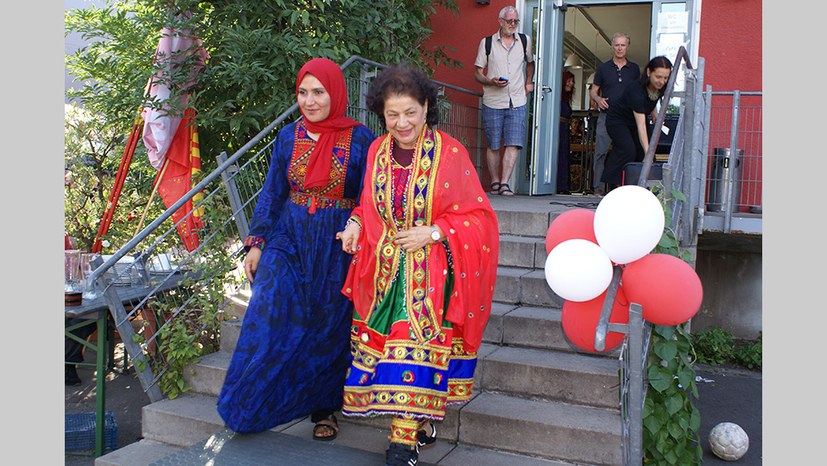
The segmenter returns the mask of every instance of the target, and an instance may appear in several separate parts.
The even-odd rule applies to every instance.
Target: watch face
[[[440,235],[438,231],[434,230],[431,234],[431,238],[435,241],[439,241],[440,237]]]

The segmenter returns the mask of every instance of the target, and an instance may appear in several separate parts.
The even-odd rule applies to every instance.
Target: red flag
[[[184,116],[167,151],[164,164],[156,177],[155,183],[159,194],[167,208],[171,206],[193,188],[193,175],[199,173],[201,169],[200,150],[198,140],[198,133],[194,121],[195,112],[190,108],[185,111]],[[199,246],[198,231],[203,227],[202,212],[203,208],[193,209],[193,204],[198,202],[203,198],[203,194],[199,193],[188,201],[171,216],[175,224],[184,219],[177,227],[180,236],[188,251],[192,251]]]

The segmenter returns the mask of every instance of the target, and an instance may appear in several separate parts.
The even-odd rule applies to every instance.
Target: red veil
[[[426,150],[414,155],[415,172],[411,174],[419,189],[426,185],[428,194],[408,204],[406,215],[409,223],[414,209],[422,209],[426,224],[437,225],[446,234],[453,263],[448,263],[447,251],[442,242],[426,247],[427,256],[418,251],[408,251],[406,258],[406,297],[425,295],[416,318],[411,318],[412,330],[427,340],[439,335],[423,331],[423,327],[440,328],[443,317],[454,324],[454,335],[462,335],[465,352],[475,352],[481,343],[483,331],[490,315],[497,271],[499,234],[496,215],[479,181],[466,149],[454,138],[440,131],[434,131],[426,126],[424,147],[431,147],[432,160],[425,164],[419,160],[426,156]],[[387,278],[393,276],[398,265],[399,249],[392,242],[393,220],[379,212],[387,212],[393,200],[385,189],[391,167],[387,135],[376,139],[369,149],[365,184],[360,200],[352,215],[359,217],[362,228],[358,251],[352,262],[342,291],[354,302],[356,311],[365,321],[379,304],[389,285]],[[448,267],[453,267],[454,284],[448,308],[444,309],[443,295]]]
[[[339,66],[331,60],[326,58],[314,58],[307,62],[298,73],[296,81],[296,94],[298,95],[300,83],[306,74],[311,74],[321,82],[331,99],[331,106],[329,115],[325,120],[313,123],[304,118],[304,126],[313,133],[321,133],[308,163],[304,186],[309,187],[327,185],[332,162],[333,148],[340,132],[362,124],[344,115],[347,109],[348,97],[345,79]]]

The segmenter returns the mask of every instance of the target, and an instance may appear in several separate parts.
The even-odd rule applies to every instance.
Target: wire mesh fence
[[[734,213],[762,213],[762,92],[712,92],[712,102],[710,116],[706,198],[707,210],[713,212],[730,211]]]

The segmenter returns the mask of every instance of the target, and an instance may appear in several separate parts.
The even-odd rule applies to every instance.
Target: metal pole
[[[645,396],[644,385],[644,373],[646,365],[644,348],[642,308],[638,303],[631,303],[629,318],[629,362],[630,372],[629,376],[630,390],[629,416],[630,420],[630,457],[635,466],[641,465],[643,456],[642,451],[642,414]]]
[[[108,314],[104,311],[100,311],[97,321],[96,363],[96,414],[95,437],[95,457],[103,456],[105,437],[105,384],[106,374],[107,336]]]
[[[738,148],[737,145],[740,108],[740,91],[735,90],[733,97],[731,132],[729,151],[726,162],[728,176],[726,189],[727,193],[726,198],[722,200],[725,214],[724,221],[724,233],[731,233],[732,214],[734,209],[734,200],[735,182],[734,177],[737,167],[738,160],[736,156]]]
[[[241,200],[235,180],[235,176],[238,172],[238,165],[230,165],[226,170],[221,172],[221,177],[228,195],[228,198],[238,230],[240,238],[245,239],[249,232],[249,224]],[[219,165],[221,165],[227,160],[228,156],[226,152],[222,152],[216,157]]]

